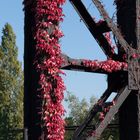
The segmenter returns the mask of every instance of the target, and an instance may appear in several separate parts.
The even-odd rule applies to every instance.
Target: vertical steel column
[[[140,52],[140,0],[136,0],[136,27],[137,41],[137,48]]]
[[[140,0],[136,0],[136,30],[137,42],[137,46],[138,54],[140,54]],[[138,132],[139,140],[140,138],[140,83],[138,83],[138,91],[139,89],[138,94],[138,125],[139,123],[138,127],[139,131]],[[140,81],[140,61],[138,60],[139,65],[138,74],[137,73],[138,77],[138,81]]]
[[[41,114],[38,113],[40,108],[41,108],[41,101],[39,95],[39,91],[37,90],[39,87],[38,80],[39,82],[39,74],[36,69],[34,65],[35,56],[36,54],[35,43],[33,34],[33,30],[35,25],[35,14],[31,7],[32,7],[33,3],[35,7],[36,3],[36,1],[32,1],[31,4],[25,7],[25,20],[24,31],[24,35],[25,41],[24,39],[25,44],[24,49],[24,128],[27,128],[28,130],[28,139],[31,140],[43,140],[39,137],[41,137]]]
[[[139,121],[139,107],[140,109],[139,103],[140,103],[138,99],[138,91],[132,91],[128,97],[125,101],[120,109],[119,113],[120,123],[120,140],[140,140],[139,129],[140,124]],[[127,42],[134,48],[136,49],[137,48],[137,44],[136,27],[136,0],[118,0],[116,1],[117,7],[117,19],[118,25]],[[119,49],[119,54],[120,56],[124,54],[123,50]],[[129,78],[128,80],[130,80]]]

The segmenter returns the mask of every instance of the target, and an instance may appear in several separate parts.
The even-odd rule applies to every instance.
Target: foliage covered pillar
[[[63,62],[61,55],[61,51],[60,47],[59,40],[63,35],[59,28],[59,24],[63,19],[63,15],[61,6],[64,2],[64,0],[26,0],[24,1],[25,9],[24,7],[25,13],[25,42],[24,65],[24,73],[25,77],[24,88],[24,110],[25,114],[24,119],[24,127],[28,129],[28,136],[29,140],[64,140],[64,125],[65,123],[63,119],[64,109],[61,103],[63,99],[63,92],[65,88],[63,81],[60,75],[64,73],[60,69]]]

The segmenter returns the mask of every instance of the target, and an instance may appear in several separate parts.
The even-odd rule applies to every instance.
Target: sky
[[[94,60],[96,59],[101,60],[105,60],[106,58],[104,54],[84,24],[80,19],[80,18],[68,0],[64,6],[63,5],[64,15],[65,13],[64,21],[65,22],[61,23],[61,28],[64,34],[64,36],[61,40],[60,42],[62,47],[62,52],[73,58],[91,59]],[[64,81],[67,89],[67,91],[71,92],[77,96],[80,100],[84,98],[88,100],[88,102],[91,96],[96,96],[94,97],[99,98],[106,88],[107,85],[106,80],[106,75],[100,74],[89,73],[72,71],[65,71],[66,75],[67,76],[63,76]],[[12,25],[12,26],[17,38],[17,43],[19,54],[18,58],[23,64],[24,36],[24,15],[22,1],[20,0],[2,0],[0,6],[0,37],[2,34],[2,29],[5,24],[7,22]],[[84,3],[93,17],[94,17],[98,20],[97,21],[101,18],[100,15],[95,7],[91,1],[92,0],[83,0]],[[107,0],[102,0],[110,16],[112,16],[114,12],[113,0],[105,1]]]

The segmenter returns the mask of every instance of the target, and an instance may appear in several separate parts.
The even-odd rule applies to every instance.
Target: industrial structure
[[[101,67],[95,67],[91,64],[96,63],[88,60],[76,59],[70,58],[68,55],[61,54],[65,61],[61,67],[62,69],[67,70],[71,70],[108,74],[108,86],[104,93],[88,114],[83,123],[78,127],[74,129],[76,129],[72,138],[72,140],[97,140],[101,135],[107,126],[108,126],[117,112],[119,115],[119,120],[120,140],[140,140],[140,63],[140,21],[140,0],[117,0],[115,1],[117,9],[117,24],[113,22],[109,16],[104,8],[102,3],[98,0],[92,0],[93,4],[96,6],[100,13],[103,18],[102,22],[96,23],[90,14],[81,0],[69,0],[81,18],[84,22],[90,32],[104,52],[108,59],[115,63],[115,62],[120,63],[122,67],[119,69],[110,71],[106,70]],[[24,70],[25,74],[25,126],[28,130],[29,140],[35,140],[40,137],[41,140],[42,130],[41,125],[38,123],[41,119],[41,115],[37,113],[39,112],[38,106],[42,106],[42,102],[39,97],[38,84],[39,74],[35,69],[33,63],[36,52],[34,45],[34,39],[31,32],[35,22],[33,13],[30,8],[26,8],[25,11],[25,58],[24,56],[25,66]],[[117,41],[118,53],[112,52],[112,47],[104,35],[107,32],[112,32],[115,37]],[[103,118],[98,121],[94,126],[92,124],[93,134],[89,136],[85,135],[86,132],[95,116],[100,112],[104,112],[107,107],[109,109],[103,114]],[[110,96],[113,91],[117,93],[112,102],[106,102]],[[127,68],[126,63],[128,66]]]

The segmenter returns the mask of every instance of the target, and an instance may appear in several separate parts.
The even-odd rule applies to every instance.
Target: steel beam
[[[136,29],[137,43],[137,48],[140,52],[140,0],[136,0]]]
[[[131,54],[131,51],[128,55],[128,83],[129,89],[134,90],[139,90],[140,84],[140,80],[139,75],[140,77],[140,71],[139,58],[133,58]],[[137,49],[134,53],[134,55],[137,55]]]
[[[136,0],[136,29],[137,43],[137,49],[136,47],[137,51],[135,52],[137,52],[139,56],[140,54],[140,0]],[[140,87],[140,60],[139,62],[140,58],[136,58],[139,60],[137,60],[137,64],[138,64],[136,68],[139,66],[139,70],[137,72],[137,77],[138,75],[137,79],[138,87]]]
[[[117,96],[118,96],[117,98],[114,106],[112,106],[108,113],[106,115],[103,121],[100,123],[99,124],[96,129],[95,131],[95,135],[88,138],[86,139],[89,140],[93,140],[100,137],[102,133],[109,123],[110,123],[114,116],[118,111],[120,107],[128,96],[130,94],[131,90],[129,90],[127,86],[124,88],[124,89],[119,92]]]
[[[140,104],[138,90],[132,90],[132,91],[125,101],[124,102],[119,111],[119,118],[120,140],[140,140],[140,130],[139,126],[140,126],[139,118],[140,114],[139,115]],[[123,0],[119,1],[120,0],[116,1],[117,9],[117,20],[118,26],[121,31],[121,32],[128,43],[132,45],[130,46],[136,49],[137,49],[137,24],[136,19],[137,21],[136,11],[139,10],[135,8],[139,5],[137,5],[137,0]],[[133,76],[131,77],[128,76],[128,81],[132,80],[136,76],[133,75],[133,70],[136,72],[134,66],[139,67],[139,64],[135,65],[136,66],[129,64],[132,62],[128,62],[128,75],[129,74],[131,73]],[[127,60],[133,61],[132,63],[133,65],[134,59],[130,56],[131,50],[128,54],[130,59]],[[119,52],[118,54],[119,56],[124,53],[120,48],[118,51]],[[129,70],[129,66],[130,68],[132,65],[133,69],[132,70]],[[129,84],[129,85],[133,86],[130,83]],[[137,75],[136,75],[137,78],[139,76]],[[138,67],[137,71],[139,69]],[[134,53],[135,55],[135,50]]]
[[[65,130],[68,131],[72,131],[76,130],[79,126],[65,126]],[[114,128],[115,129],[119,127],[119,124],[112,124],[114,123],[110,124],[106,127],[109,129],[113,129]],[[86,127],[86,130],[95,130],[95,125],[90,125]]]
[[[112,90],[114,87],[114,85],[111,86],[113,87],[111,87],[106,90],[98,101],[97,104],[96,103],[88,114],[81,126],[78,127],[74,133],[72,140],[80,140],[81,138],[82,133],[86,128],[98,112],[102,110],[102,105],[108,98],[112,92]]]
[[[127,54],[128,49],[132,50],[131,46],[129,45],[123,37],[120,31],[117,26],[117,25],[114,24],[112,20],[108,15],[108,14],[104,8],[102,4],[99,0],[92,0],[92,1],[95,5],[104,19],[107,23],[110,28],[118,40],[121,45],[121,46],[125,51]]]
[[[138,54],[140,54],[140,0],[136,0],[136,30],[137,42],[137,46]],[[138,135],[140,140],[140,81],[139,83],[140,79],[140,62],[138,59],[138,64],[139,68],[137,72],[138,80],[138,91],[139,89],[138,94],[138,125],[139,123],[138,128]]]
[[[28,129],[28,136],[26,136],[25,139],[28,137],[29,140],[39,140],[42,134],[42,124],[40,123],[42,119],[41,113],[37,113],[41,111],[42,105],[42,100],[40,95],[40,91],[38,89],[40,86],[39,82],[40,73],[37,71],[35,66],[34,63],[36,56],[37,53],[35,45],[35,40],[32,32],[36,22],[35,21],[35,15],[29,6],[25,7],[25,22],[24,31],[25,41],[24,52],[24,129],[25,127],[27,131]]]
[[[100,68],[94,68],[94,69],[90,67],[84,66],[83,63],[85,60],[83,59],[75,59],[71,58],[68,56],[64,54],[62,54],[63,60],[64,58],[64,63],[62,64],[61,69],[65,70],[69,70],[83,72],[89,72],[103,74],[110,74],[110,73]],[[125,68],[121,70],[119,71],[127,71],[127,69]],[[102,62],[104,62],[103,60]]]
[[[104,27],[106,28],[103,30],[108,31],[109,29],[110,28],[104,26],[107,24],[103,24],[105,23],[101,24],[103,25],[101,28],[101,26],[96,24],[94,20],[88,12],[81,0],[70,0],[71,3],[81,18],[91,33],[92,35],[96,40],[99,45],[102,49],[106,55],[108,57],[112,57],[116,55],[112,53],[112,49],[110,45],[102,33],[103,33],[103,32],[102,28],[104,28]]]
[[[93,69],[89,67],[84,66],[83,64],[83,60],[81,59],[75,59],[71,58],[66,55],[62,54],[63,60],[64,58],[64,63],[62,64],[61,69],[65,70],[69,70],[83,72],[89,72],[96,73],[105,74],[109,74],[107,72],[99,68]]]
[[[111,30],[108,26],[106,22],[107,21],[101,21],[103,22],[96,23],[97,29],[102,33],[110,32]]]

